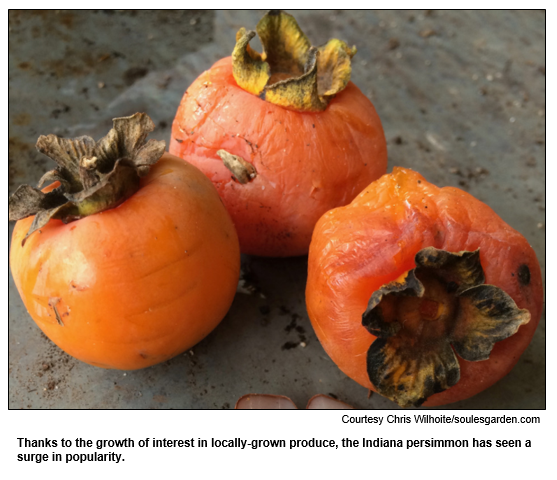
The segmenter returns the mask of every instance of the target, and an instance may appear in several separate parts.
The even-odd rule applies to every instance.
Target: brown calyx
[[[372,295],[362,319],[363,326],[377,338],[372,344],[367,354],[367,369],[370,380],[378,392],[402,406],[419,406],[431,395],[447,389],[456,384],[460,377],[460,366],[455,354],[468,361],[481,361],[487,359],[495,343],[509,337],[530,320],[529,311],[518,309],[513,299],[498,287],[484,284],[485,278],[481,265],[479,251],[453,253],[429,247],[417,253],[415,258],[416,268],[407,272],[398,279],[382,287]]]
[[[57,163],[59,167],[46,173],[40,180],[37,188],[26,185],[21,185],[9,199],[9,221],[15,221],[34,215],[35,217],[22,245],[31,234],[45,225],[52,219],[59,219],[66,223],[113,208],[121,204],[138,190],[140,185],[139,179],[147,174],[151,166],[159,160],[165,149],[165,141],[146,140],[148,134],[154,130],[154,123],[145,113],[138,113],[132,116],[114,119],[112,128],[107,135],[97,142],[90,137],[84,136],[73,139],[60,138],[54,135],[40,136],[37,142],[37,149]],[[44,185],[59,181],[60,186],[45,194],[39,189]]]
[[[278,10],[270,10],[258,23],[256,30],[264,49],[262,55],[250,47],[249,42],[257,33],[241,28],[238,32],[236,38],[237,43],[232,54],[233,74],[236,81],[241,88],[267,101],[289,109],[307,112],[323,111],[332,98],[346,87],[350,79],[351,71],[351,60],[357,48],[348,46],[345,42],[335,39],[320,47],[313,47],[292,16]]]

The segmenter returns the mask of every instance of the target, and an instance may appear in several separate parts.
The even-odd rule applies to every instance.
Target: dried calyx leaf
[[[367,369],[370,380],[379,393],[404,407],[421,405],[429,396],[448,389],[460,380],[460,367],[456,354],[466,361],[480,361],[488,359],[494,344],[515,334],[520,326],[530,322],[530,313],[526,310],[519,309],[511,297],[498,287],[484,284],[485,278],[480,261],[479,251],[453,253],[429,247],[418,252],[415,257],[416,268],[407,272],[398,279],[383,286],[372,295],[362,319],[363,326],[377,338],[370,346],[367,357]]]
[[[145,113],[138,113],[132,116],[114,119],[112,128],[107,135],[97,142],[86,136],[70,139],[61,138],[54,135],[40,136],[37,142],[37,149],[59,164],[56,169],[46,173],[39,182],[38,187],[57,181],[61,185],[47,193],[27,185],[21,185],[9,199],[9,221],[16,221],[35,214],[35,218],[23,242],[34,232],[48,223],[50,219],[59,219],[66,223],[118,206],[139,189],[139,179],[148,173],[151,165],[157,162],[165,151],[165,141],[146,140],[148,134],[154,130],[154,123]]]
[[[254,51],[248,44],[255,35],[254,31],[247,31],[243,28],[238,31],[236,38],[237,43],[232,55],[233,73],[238,85],[245,90],[270,102],[293,110],[309,112],[321,111],[325,109],[332,98],[346,87],[350,79],[351,71],[351,60],[357,48],[348,46],[345,42],[335,39],[318,48],[312,46],[292,16],[281,11],[271,10],[259,22],[256,29],[264,49],[262,55]]]

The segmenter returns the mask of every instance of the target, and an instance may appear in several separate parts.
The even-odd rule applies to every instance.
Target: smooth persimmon
[[[193,346],[213,330],[226,314],[234,297],[239,276],[240,259],[238,239],[232,222],[211,182],[195,167],[164,151],[164,142],[143,141],[154,126],[146,115],[139,114],[115,121],[115,128],[97,144],[87,136],[72,141],[52,136],[39,138],[38,148],[59,163],[59,168],[45,175],[45,181],[57,181],[42,192],[31,187],[21,186],[10,201],[10,218],[24,217],[15,224],[9,261],[16,286],[30,315],[45,334],[67,353],[87,363],[101,367],[130,370],[146,367],[166,360]]]
[[[261,55],[250,48],[249,43],[256,33],[240,29],[232,57],[222,59],[197,78],[184,94],[173,123],[170,152],[191,162],[203,171],[215,185],[236,226],[242,253],[267,256],[293,256],[307,253],[314,225],[320,216],[331,208],[347,204],[368,184],[386,172],[387,160],[386,142],[379,117],[371,101],[350,81],[350,60],[357,50],[338,40],[332,40],[322,47],[313,48],[291,15],[271,11],[258,23],[257,30],[265,51]]]
[[[350,205],[327,212],[317,223],[309,252],[309,273],[306,294],[308,312],[317,335],[326,351],[342,371],[362,385],[381,394],[403,406],[440,405],[468,398],[487,388],[509,373],[531,340],[541,316],[543,304],[542,278],[536,255],[524,237],[505,223],[486,205],[465,192],[453,187],[439,188],[429,183],[419,174],[407,169],[395,168],[393,172],[370,184]]]

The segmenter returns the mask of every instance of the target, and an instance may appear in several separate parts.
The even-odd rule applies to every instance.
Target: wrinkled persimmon
[[[222,59],[197,78],[184,94],[173,123],[170,146],[170,152],[191,162],[203,171],[215,185],[237,228],[242,252],[261,256],[293,256],[307,253],[313,229],[318,218],[329,209],[349,203],[365,186],[386,172],[387,160],[386,142],[380,120],[371,101],[350,81],[350,61],[356,50],[339,40],[332,40],[322,47],[313,48],[291,15],[271,11],[258,23],[257,31],[265,50],[261,55],[250,48],[249,43],[256,33],[240,29],[232,57]]]
[[[419,174],[407,169],[395,168],[393,172],[372,183],[350,205],[327,212],[317,223],[310,249],[306,297],[309,316],[322,345],[340,369],[363,386],[378,392],[402,406],[440,405],[468,398],[487,388],[509,373],[531,340],[541,316],[543,304],[543,294],[540,268],[534,252],[524,237],[505,223],[486,205],[465,192],[453,187],[439,188],[429,183]]]
[[[29,187],[20,187],[10,202],[10,215],[24,215],[15,225],[9,261],[16,286],[30,315],[45,334],[67,353],[85,362],[99,367],[131,370],[146,367],[166,360],[193,346],[213,330],[226,314],[235,294],[239,273],[239,246],[233,224],[212,184],[197,168],[164,151],[164,142],[142,142],[154,126],[148,117],[138,115],[115,121],[115,128],[102,140],[96,143],[87,136],[72,141],[50,136],[39,139],[38,148],[59,162],[59,168],[47,174],[46,180],[57,180],[43,191]],[[121,193],[129,188],[137,190],[124,199],[110,197],[114,193]],[[108,205],[112,207],[87,215],[87,210]],[[137,187],[121,187],[125,174],[131,175],[132,180],[123,183]]]

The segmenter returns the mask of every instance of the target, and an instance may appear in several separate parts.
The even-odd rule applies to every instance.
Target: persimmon
[[[313,47],[292,16],[272,10],[257,24],[257,32],[265,49],[263,54],[256,53],[248,44],[256,32],[240,29],[232,56],[220,60],[197,78],[184,94],[173,123],[169,152],[191,162],[203,171],[214,183],[237,228],[242,252],[262,256],[291,256],[307,254],[312,232],[318,218],[329,209],[349,203],[363,188],[386,172],[387,160],[386,142],[379,117],[371,101],[350,81],[351,59],[357,50],[336,38],[319,48]]]
[[[239,276],[240,260],[238,239],[232,222],[211,182],[195,167],[164,151],[166,143],[153,140],[144,141],[155,125],[144,113],[115,120],[113,129],[97,143],[88,136],[70,140],[51,135],[38,138],[37,149],[57,162],[58,168],[46,174],[40,183],[52,183],[44,191],[28,186],[21,186],[10,199],[10,220],[16,220],[10,254],[11,269],[16,286],[31,317],[51,340],[70,355],[95,366],[129,370],[143,368],[166,360],[193,346],[213,330],[226,314],[234,297]]]
[[[541,272],[535,253],[523,236],[508,225],[490,208],[464,191],[451,187],[439,188],[429,183],[419,174],[407,169],[395,168],[393,172],[370,184],[350,205],[327,212],[317,223],[310,248],[306,296],[308,312],[313,326],[325,350],[342,371],[365,387],[378,392],[402,406],[440,405],[468,398],[487,388],[509,373],[531,340],[542,314],[543,296]]]

